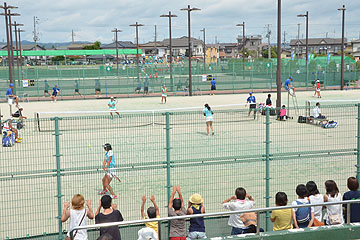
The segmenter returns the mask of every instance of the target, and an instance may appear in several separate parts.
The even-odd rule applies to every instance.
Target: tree
[[[56,57],[52,57],[51,60],[52,61],[56,62],[60,61],[64,61],[65,57],[64,59],[64,56],[54,56]]]
[[[84,50],[93,50],[100,49],[101,43],[99,41],[95,41],[97,42],[94,42],[94,44],[87,46],[83,47]]]
[[[277,47],[271,47],[270,52],[271,50],[271,58],[277,58]],[[264,58],[268,58],[268,49],[263,49],[262,54],[262,55]]]

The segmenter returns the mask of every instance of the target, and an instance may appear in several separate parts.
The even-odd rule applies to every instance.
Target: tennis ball
[[[93,146],[89,145],[88,145],[89,148]]]

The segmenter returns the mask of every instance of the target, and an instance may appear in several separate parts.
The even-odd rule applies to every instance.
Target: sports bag
[[[327,122],[323,124],[322,125],[323,128],[336,128],[338,125],[338,123],[334,121],[330,121],[328,122]]]

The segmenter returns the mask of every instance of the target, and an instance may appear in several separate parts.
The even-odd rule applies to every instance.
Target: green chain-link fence
[[[126,220],[140,219],[141,196],[154,194],[159,207],[161,216],[166,216],[169,193],[173,185],[181,185],[185,201],[194,193],[200,193],[204,198],[206,212],[222,211],[221,202],[234,194],[234,190],[241,185],[255,198],[257,207],[274,206],[274,195],[279,191],[286,192],[290,201],[296,198],[295,189],[297,184],[312,180],[316,182],[321,192],[324,192],[323,182],[331,178],[338,183],[341,192],[346,192],[346,179],[350,176],[360,176],[359,161],[360,144],[359,135],[359,107],[354,105],[341,105],[322,108],[322,112],[330,119],[338,122],[338,128],[324,129],[317,125],[298,123],[296,118],[285,121],[277,121],[275,116],[257,114],[257,119],[248,116],[248,110],[215,110],[214,115],[215,136],[207,136],[204,117],[200,111],[186,112],[122,114],[122,118],[111,118],[107,115],[83,117],[68,117],[47,119],[25,120],[25,129],[20,131],[24,141],[10,148],[2,147],[0,157],[0,201],[2,205],[0,212],[0,239],[42,236],[60,239],[68,228],[68,224],[61,224],[59,217],[62,212],[64,201],[70,201],[74,194],[81,193],[87,199],[91,199],[94,211],[98,205],[98,191],[102,189],[101,179],[105,173],[101,166],[104,156],[103,143],[111,143],[114,152],[117,170],[121,183],[115,181],[111,183],[118,197],[115,201]],[[218,229],[221,222],[221,229],[228,230],[225,220],[207,220],[208,236],[219,236],[213,229]],[[136,236],[137,227],[122,229],[123,234]],[[271,231],[269,219],[267,214],[266,224],[261,224]],[[164,225],[162,232],[163,237],[167,236],[167,230]],[[96,239],[97,233],[92,235],[91,239]],[[151,205],[147,202],[146,207]]]
[[[103,95],[108,96],[114,94],[133,94],[140,82],[142,94],[144,90],[144,86],[148,86],[149,93],[160,93],[162,84],[166,85],[169,92],[180,93],[186,91],[189,85],[188,74],[188,63],[184,62],[177,62],[173,64],[173,80],[170,79],[170,72],[168,64],[142,64],[139,82],[137,76],[137,70],[135,65],[120,65],[118,73],[115,64],[110,70],[104,65],[59,65],[22,67],[21,71],[14,70],[16,92],[19,97],[27,96],[40,98],[44,96],[44,89],[50,92],[56,83],[61,89],[60,96],[72,96],[77,88],[82,95],[95,95],[95,88],[100,88]],[[241,60],[233,59],[206,66],[206,73],[217,79],[217,90],[230,91],[245,89],[250,90],[259,89],[269,89],[276,88],[276,59],[258,59],[248,60],[244,65]],[[340,58],[332,56],[329,60],[319,57],[309,61],[307,72],[305,61],[285,59],[282,60],[282,74],[281,78],[283,83],[289,76],[293,76],[295,86],[311,88],[315,80],[319,79],[325,88],[340,85]],[[204,69],[201,62],[193,62],[192,69],[193,91],[210,91],[210,83],[203,80]],[[345,84],[350,87],[358,87],[360,64],[347,57],[345,61],[346,67],[344,75]],[[5,66],[0,68],[0,91],[4,97],[8,84],[8,70]],[[25,79],[34,80],[34,86],[23,87],[23,83],[18,79]]]

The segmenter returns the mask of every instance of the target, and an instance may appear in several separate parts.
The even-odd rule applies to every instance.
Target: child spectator
[[[273,226],[273,231],[277,231],[291,229],[293,228],[292,223],[291,225],[292,219],[292,209],[284,209],[280,210],[274,210],[272,213],[270,220],[274,223]],[[275,197],[275,202],[276,206],[286,206],[288,202],[288,199],[286,193],[282,192],[278,192]]]
[[[70,205],[70,202],[65,202],[64,205],[64,209],[61,217],[61,221],[64,222],[68,220],[70,218],[69,228],[68,231],[66,240],[70,239],[70,233],[73,228],[80,226],[86,226],[86,216],[90,219],[94,219],[94,214],[92,209],[91,206],[91,201],[89,200],[86,201],[86,205],[89,209],[87,211],[84,206],[85,201],[83,196],[80,194],[75,194],[72,199],[71,201],[72,209],[69,209]],[[74,231],[74,235],[73,235],[75,240],[84,240],[88,239],[87,231],[88,230],[84,229],[82,230],[78,230]]]
[[[147,227],[140,229],[138,232],[138,240],[157,240],[157,234],[152,228]]]
[[[294,227],[297,228],[303,228],[310,227],[313,225],[314,217],[314,209],[311,207],[306,207],[304,208],[293,208],[293,217]],[[298,199],[297,200],[292,202],[292,205],[295,206],[307,204],[310,204],[308,200],[307,199],[308,193],[305,185],[303,184],[299,184],[296,189],[296,193],[298,197]]]
[[[186,215],[187,210],[185,209],[184,204],[183,198],[181,192],[180,186],[173,186],[173,191],[170,198],[168,208],[168,216],[182,216]],[[186,223],[185,219],[179,220],[181,219],[177,220],[171,220],[170,223],[170,240],[185,240],[186,238]],[[178,192],[179,198],[174,199],[176,192]]]
[[[122,215],[118,209],[117,211],[117,207],[116,203],[112,204],[112,200],[111,196],[107,195],[104,195],[99,201],[99,205],[97,211],[96,210],[95,222],[96,224],[113,222],[117,222],[122,221],[124,220]],[[100,228],[100,237],[105,234],[107,234],[111,235],[114,240],[121,240],[121,237],[119,229],[117,226],[111,226],[113,227],[108,227]],[[102,207],[104,209],[103,213],[99,213]]]
[[[151,195],[150,200],[153,203],[153,207],[149,207],[147,210],[147,214],[149,219],[156,218],[160,218],[159,209],[155,201],[155,199],[154,195]],[[156,233],[158,239],[158,222],[156,221],[154,222],[149,222],[145,223],[145,226],[150,228],[154,230]],[[141,215],[143,219],[146,219],[146,216],[144,210],[145,205],[146,201],[146,197],[145,194],[142,198]]]
[[[254,205],[255,204],[254,200],[251,195],[247,194],[245,189],[241,187],[240,187],[235,190],[235,195],[224,201],[223,202],[222,204],[224,208],[231,211],[240,210],[244,210],[251,209]],[[228,223],[232,228],[231,236],[232,235],[244,234],[245,223],[241,220],[241,215],[243,214],[232,214],[234,215],[230,215]],[[248,200],[245,199],[247,198]],[[256,228],[255,231],[256,233]]]
[[[342,224],[344,223],[342,205],[338,204],[340,205],[330,205],[326,206],[326,212],[324,217],[324,221],[326,225],[331,225]],[[339,192],[337,185],[334,180],[327,180],[325,183],[326,195],[324,195],[324,202],[337,202],[342,200],[342,196]]]
[[[205,226],[203,217],[198,217],[200,218],[191,218],[190,221],[189,231],[188,235],[186,239],[188,240],[197,239],[205,239],[207,238],[205,232]],[[205,213],[205,209],[203,203],[203,199],[201,195],[196,193],[191,196],[189,200],[188,205],[187,214],[190,215],[197,214],[201,214]]]
[[[315,182],[311,181],[309,181],[306,185],[307,190],[309,194],[309,198],[308,199],[311,205],[312,204],[320,204],[324,203],[324,197],[323,195],[319,193],[319,191]],[[318,207],[313,207],[314,211],[314,221],[313,226],[322,226],[324,225],[322,221],[322,206],[316,206]]]
[[[286,107],[284,104],[280,110],[280,115],[279,113],[280,120],[287,120],[287,114],[286,116],[287,112]]]
[[[359,183],[357,179],[354,177],[349,177],[347,180],[347,187],[351,190],[345,193],[344,192],[343,200],[351,200],[360,199],[360,191],[358,191],[359,187]],[[359,203],[357,204],[351,204],[350,207],[350,222],[352,223],[356,222],[360,222],[360,205]],[[347,214],[347,206],[346,204],[344,205],[345,209],[345,213],[344,215],[346,220]]]

